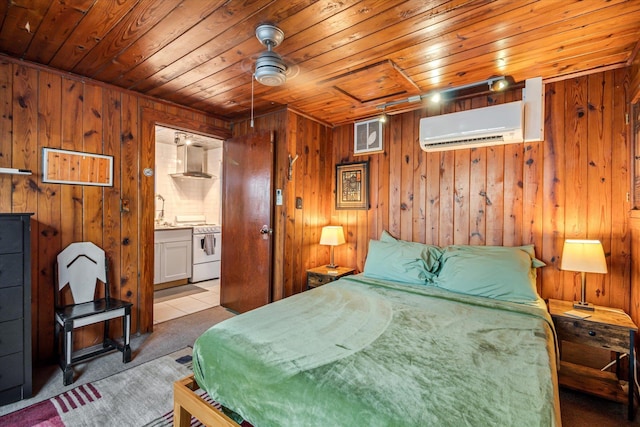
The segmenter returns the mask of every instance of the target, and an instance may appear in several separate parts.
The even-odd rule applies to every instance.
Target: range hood
[[[176,173],[170,175],[173,177],[178,178],[192,178],[209,179],[213,177],[206,172],[204,147],[196,144],[185,144],[187,143],[177,145],[177,167]]]

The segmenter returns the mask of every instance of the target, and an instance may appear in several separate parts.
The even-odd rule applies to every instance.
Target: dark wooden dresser
[[[31,214],[8,214],[0,213],[0,405],[6,404],[30,397],[32,393],[31,319],[31,289],[30,218]]]

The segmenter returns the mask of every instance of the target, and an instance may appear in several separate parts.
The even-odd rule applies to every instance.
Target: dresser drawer
[[[22,287],[12,287],[8,288],[0,288],[0,322],[3,322],[11,320],[18,319],[23,317],[23,291]]]
[[[20,400],[27,397],[23,395],[23,389],[21,385],[16,386],[10,389],[2,389],[0,386],[0,406]]]
[[[0,229],[0,254],[7,253],[23,253],[23,227],[21,219],[17,218],[12,218],[4,220]]]
[[[23,268],[23,254],[18,253],[16,254],[4,254],[0,255],[0,287],[22,286],[24,280],[23,275],[24,275]]]
[[[559,339],[566,341],[579,343],[584,345],[598,347],[623,353],[628,353],[630,346],[630,332],[628,328],[616,327],[612,325],[586,321],[587,320],[577,320],[560,318],[555,321],[556,328]]]
[[[0,356],[4,356],[8,354],[19,352],[23,350],[23,323],[22,319],[18,319],[0,323]]]
[[[24,356],[22,352],[0,357],[0,390],[5,390],[20,385],[24,382]]]

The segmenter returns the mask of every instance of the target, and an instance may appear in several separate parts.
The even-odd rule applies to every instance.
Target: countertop
[[[156,224],[154,227],[154,231],[178,230],[185,229],[193,229],[193,226],[179,225],[181,226],[169,225],[160,225]]]

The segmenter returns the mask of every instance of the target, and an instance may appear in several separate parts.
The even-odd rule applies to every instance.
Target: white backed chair
[[[131,361],[130,337],[131,311],[132,303],[116,299],[110,298],[108,279],[108,269],[103,250],[91,242],[77,242],[69,245],[57,256],[57,266],[55,297],[55,345],[60,354],[59,362],[63,372],[64,386],[74,382],[72,365],[89,358],[116,349],[123,353],[123,364]],[[73,352],[73,333],[74,329],[104,321],[104,332],[102,346]],[[122,317],[123,331],[123,344],[118,343],[109,337],[109,320]],[[69,284],[73,303],[61,303],[61,292]],[[102,283],[104,287],[103,297],[96,297],[96,290],[98,283]]]

